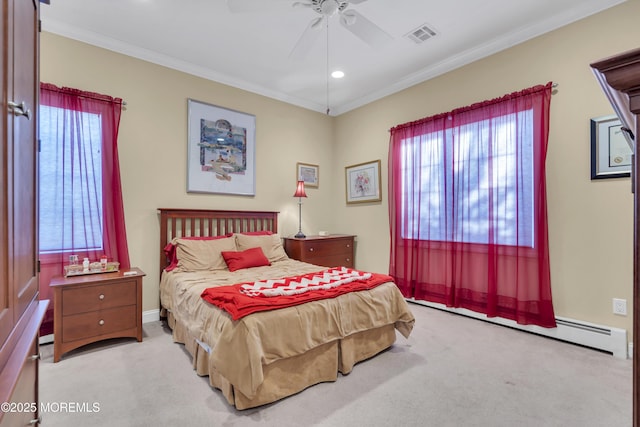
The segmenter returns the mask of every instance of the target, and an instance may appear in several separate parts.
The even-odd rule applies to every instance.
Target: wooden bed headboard
[[[160,252],[160,274],[168,264],[163,248],[175,237],[193,237],[220,236],[231,233],[235,233],[259,231],[270,231],[277,234],[278,218],[278,212],[272,211],[243,211],[188,209],[160,208]]]

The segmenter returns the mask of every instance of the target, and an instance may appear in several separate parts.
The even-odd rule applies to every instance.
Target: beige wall
[[[550,81],[558,83],[557,92],[552,97],[549,147],[547,161],[547,183],[553,301],[556,315],[632,330],[632,318],[612,315],[612,297],[627,299],[629,314],[632,308],[632,197],[630,193],[630,178],[590,181],[590,118],[614,114],[588,66],[591,62],[638,46],[640,31],[636,21],[640,13],[640,1],[632,1],[555,31],[338,117],[335,126],[334,165],[338,171],[347,165],[381,158],[383,171],[383,204],[347,207],[343,201],[343,182],[336,182],[332,202],[336,208],[334,226],[358,234],[357,266],[362,269],[385,272],[388,267],[387,163],[389,130],[393,126]]]
[[[332,212],[330,204],[330,191],[334,177],[332,161],[332,120],[327,116],[122,55],[44,32],[41,39],[41,81],[122,97],[128,104],[120,119],[119,150],[127,231],[131,262],[146,272],[143,291],[143,311],[158,308],[159,256],[159,221],[156,208],[177,207],[215,209],[280,210],[280,230],[283,235],[296,234],[298,227],[297,199],[292,197],[295,190],[296,162],[318,164],[320,168],[320,188],[307,190],[308,197],[303,203],[303,228],[309,235],[312,230],[327,229]],[[256,115],[256,197],[186,193],[187,102],[189,98]]]
[[[559,84],[551,106],[551,129],[547,166],[552,279],[554,304],[557,315],[631,330],[631,318],[612,315],[612,297],[627,299],[630,313],[632,296],[632,203],[628,179],[590,181],[589,119],[613,113],[590,71],[588,63],[638,46],[640,29],[634,21],[640,14],[639,0],[631,0],[627,3],[335,118],[330,117],[48,33],[42,33],[41,81],[122,97],[128,104],[121,121],[119,147],[128,238],[132,264],[148,272],[144,282],[144,310],[157,309],[159,224],[156,209],[162,207],[275,210],[281,211],[281,235],[293,235],[297,230],[297,205],[293,195],[296,161],[320,165],[320,188],[310,190],[303,206],[303,231],[312,235],[321,229],[358,235],[357,268],[386,273],[388,268],[387,158],[388,130],[392,126],[553,80]],[[257,125],[257,180],[255,197],[186,194],[186,143],[187,97],[256,115]],[[382,159],[383,203],[346,207],[344,196],[344,166],[378,159]]]

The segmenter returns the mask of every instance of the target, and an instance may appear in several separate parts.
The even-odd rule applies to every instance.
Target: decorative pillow
[[[179,239],[190,240],[215,240],[229,237],[232,235],[226,235],[224,236],[191,236],[187,237],[175,238],[164,247],[163,250],[167,258],[170,262],[168,266],[164,269],[167,271],[171,271],[177,267],[178,261],[176,254],[176,243]]]
[[[175,252],[177,263],[176,270],[181,271],[221,270],[226,269],[226,264],[221,254],[222,251],[234,251],[237,249],[234,237],[226,237],[206,239],[198,239],[180,238],[172,240],[176,247]]]
[[[237,247],[240,251],[255,247],[260,247],[269,261],[272,262],[280,261],[289,259],[283,247],[281,238],[278,234],[264,235],[257,235],[235,234],[236,243]]]
[[[241,269],[246,268],[264,266],[269,266],[271,264],[260,247],[255,247],[242,251],[225,251],[221,252],[225,262],[231,272]]]

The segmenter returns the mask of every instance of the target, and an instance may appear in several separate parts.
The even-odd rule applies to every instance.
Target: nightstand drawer
[[[63,296],[62,315],[65,316],[128,305],[136,301],[136,280],[129,280],[121,282],[109,284],[90,286],[77,287],[62,290]]]
[[[135,329],[137,324],[136,311],[136,305],[127,306],[75,315],[66,318],[62,327],[62,340],[65,342],[74,341],[91,337],[109,334],[120,331],[130,329]]]
[[[353,254],[352,243],[352,239],[335,239],[333,240],[320,240],[310,241],[301,249],[305,252],[319,258],[329,256],[340,254]]]

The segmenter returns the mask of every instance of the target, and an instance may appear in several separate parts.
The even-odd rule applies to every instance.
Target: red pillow
[[[221,253],[228,267],[231,272],[241,269],[246,268],[264,266],[269,266],[271,264],[260,247],[256,247],[254,248],[250,248],[244,251],[222,251]]]
[[[169,242],[163,249],[164,252],[168,260],[170,260],[170,264],[164,269],[168,272],[171,271],[177,267],[178,260],[176,254],[176,249],[173,243]],[[222,236],[198,236],[180,237],[180,239],[191,240],[212,240],[221,239],[229,237],[229,235],[224,235]]]

